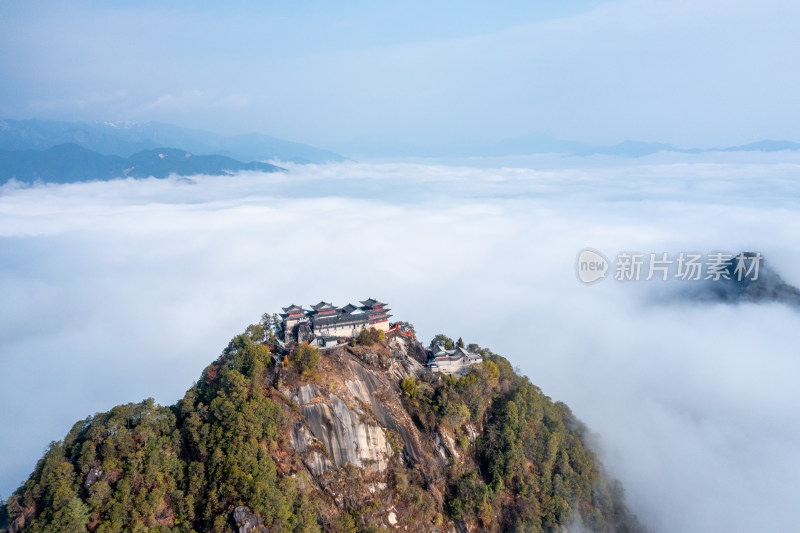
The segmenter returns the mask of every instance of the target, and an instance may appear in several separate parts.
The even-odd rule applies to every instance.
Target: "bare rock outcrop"
[[[396,334],[390,340],[388,344],[389,349],[396,359],[408,359],[417,363],[422,367],[427,363],[428,357],[427,351],[420,342],[415,339],[404,334]]]
[[[350,464],[373,473],[384,472],[399,449],[410,464],[421,462],[425,455],[418,430],[402,405],[399,383],[405,377],[421,375],[423,367],[415,358],[413,353],[418,341],[404,335],[391,337],[387,345],[374,347],[374,357],[364,357],[365,353],[373,354],[368,347],[356,349],[345,348],[327,357],[324,382],[308,383],[281,389],[282,394],[296,406],[296,418],[289,435],[289,442],[305,466],[314,476]]]
[[[99,466],[92,466],[86,476],[84,483],[84,488],[87,490],[99,480],[100,480],[104,472]]]
[[[360,468],[366,468],[372,471],[383,471],[387,466],[393,451],[381,426],[370,421],[364,413],[360,413],[349,406],[336,394],[328,391],[323,392],[314,383],[291,390],[287,395],[296,404],[300,406],[301,413],[312,435],[323,443],[336,467],[341,467],[348,463]],[[301,436],[296,439],[293,433],[292,443],[295,450],[302,454],[311,442]]]
[[[260,517],[256,516],[248,506],[237,506],[233,512],[233,519],[237,526],[239,533],[269,533],[269,529],[265,527],[263,522]]]

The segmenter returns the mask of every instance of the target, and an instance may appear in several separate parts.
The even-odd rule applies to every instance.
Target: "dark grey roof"
[[[293,304],[287,307],[283,308],[282,308],[284,312],[288,314],[291,311],[297,311],[304,312],[302,306],[298,306],[294,304]]]
[[[441,363],[454,362],[468,362],[469,358],[459,355],[457,356],[441,356],[434,358],[429,361],[428,366],[437,366]]]
[[[320,327],[336,325],[355,324],[353,325],[361,324],[365,325],[376,318],[374,315],[370,315],[366,313],[352,313],[348,314],[344,313],[338,313],[330,315],[316,315],[312,317],[312,322],[315,327]],[[388,315],[379,314],[380,319],[387,318],[387,319],[392,315]]]
[[[347,305],[343,307],[340,311],[346,313],[351,313],[356,310],[360,308],[357,307],[352,304],[347,304]]]
[[[430,352],[432,356],[432,361],[443,360],[456,361],[465,358],[474,361],[482,360],[482,356],[473,352],[468,351],[465,348],[457,347],[451,350],[447,350],[440,344],[431,348]]]
[[[353,323],[351,324],[366,323],[368,319],[367,315],[359,313],[360,314],[337,314],[321,316],[314,316],[312,319],[314,326],[326,326]]]
[[[321,300],[318,304],[310,306],[316,311],[318,311],[321,309],[330,307],[328,308],[334,309],[334,307],[331,303],[322,301]]]
[[[376,305],[385,306],[386,304],[371,298],[368,299],[360,302],[362,304],[366,307],[372,308],[376,306]]]

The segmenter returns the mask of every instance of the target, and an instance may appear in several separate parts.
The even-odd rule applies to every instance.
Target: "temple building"
[[[331,338],[346,337],[357,337],[361,329],[373,327],[385,331],[390,329],[388,310],[386,304],[371,298],[360,302],[360,306],[349,304],[340,308],[335,307],[331,303],[322,301],[305,311],[302,306],[292,305],[283,309],[281,328],[281,336],[285,342],[304,342],[319,338],[325,338],[325,343],[329,343]]]
[[[483,359],[481,355],[467,350],[461,347],[450,350],[445,349],[442,345],[433,345],[429,351],[429,357],[428,368],[435,372],[440,372],[453,375],[461,375],[466,374],[472,364],[482,363]]]

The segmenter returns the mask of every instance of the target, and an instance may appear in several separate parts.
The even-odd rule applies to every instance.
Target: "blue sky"
[[[361,143],[427,143],[489,141],[539,134],[597,143],[613,143],[631,139],[704,147],[742,143],[765,138],[800,139],[796,94],[800,91],[800,34],[796,30],[800,5],[780,0],[765,5],[739,0],[654,1],[614,0],[564,2],[410,2],[398,3],[252,2],[229,6],[206,2],[34,2],[0,4],[0,115],[9,118],[53,118],[71,120],[163,121],[228,133],[255,131],[336,149]]]

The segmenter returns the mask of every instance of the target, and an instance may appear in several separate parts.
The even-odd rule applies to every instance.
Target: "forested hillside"
[[[554,402],[526,378],[516,374],[505,358],[478,347],[485,360],[460,379],[423,371],[424,351],[417,341],[405,335],[363,335],[359,342],[322,352],[306,345],[289,356],[277,355],[261,327],[250,327],[247,334],[237,335],[177,404],[163,408],[151,400],[119,406],[76,423],[62,441],[52,443],[30,477],[6,502],[5,521],[9,532],[236,531],[392,531],[565,531],[580,527],[597,532],[644,531],[624,505],[621,485],[608,479],[595,454],[587,446],[587,430],[564,403]]]

